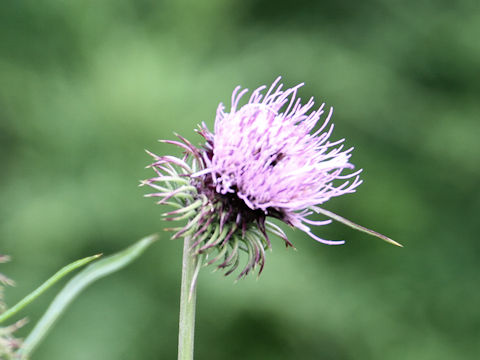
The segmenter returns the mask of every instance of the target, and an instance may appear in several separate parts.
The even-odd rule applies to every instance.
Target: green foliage
[[[20,346],[21,340],[14,337],[13,333],[20,327],[25,324],[25,320],[21,320],[16,323],[12,325],[8,326],[0,326],[0,359],[5,360],[9,360],[13,358],[15,350]],[[8,285],[13,286],[15,282],[4,275],[5,274],[0,273],[0,323],[2,322],[1,320],[5,314],[7,307],[3,300],[4,285]],[[9,256],[0,254],[0,264],[4,263],[10,260]]]
[[[0,314],[0,323],[2,323],[19,312],[35,300],[41,295],[45,292],[57,282],[67,275],[71,272],[85,265],[101,256],[100,254],[78,260],[64,267],[58,271],[46,281],[32,292],[26,296],[12,307],[5,311]]]
[[[335,107],[333,138],[346,137],[348,146],[356,146],[353,162],[364,169],[364,182],[354,195],[332,200],[325,208],[403,243],[404,249],[393,247],[335,223],[315,230],[323,238],[348,240],[342,248],[319,245],[298,232],[288,235],[299,251],[285,250],[281,241],[273,242],[261,280],[248,279],[233,285],[232,280],[204,271],[200,274],[197,309],[196,353],[198,359],[366,359],[370,360],[474,358],[480,351],[477,317],[480,292],[477,288],[480,201],[478,186],[480,180],[479,101],[480,20],[477,1],[332,1],[321,2],[251,1],[186,1],[7,1],[0,4],[0,164],[0,252],[13,255],[15,262],[1,266],[19,284],[5,295],[12,304],[66,262],[94,253],[110,253],[131,244],[131,240],[161,229],[160,210],[141,197],[145,190],[137,188],[138,180],[149,177],[145,147],[160,155],[172,149],[155,141],[173,137],[174,130],[194,140],[193,128],[203,120],[211,127],[218,102],[229,104],[231,91],[239,83],[252,89],[282,74],[288,86],[305,80],[304,98],[311,94]],[[35,354],[35,359],[175,359],[182,244],[165,238],[128,271],[117,274],[80,297]],[[33,324],[51,299],[42,298],[31,306]],[[22,338],[32,329],[27,325],[15,333]]]
[[[33,351],[44,338],[50,329],[71,303],[85,288],[99,279],[109,275],[123,268],[137,258],[159,237],[153,235],[142,239],[126,249],[115,254],[102,259],[92,264],[78,274],[66,284],[64,288],[59,292],[45,313],[35,326],[23,343],[20,350],[22,359],[30,357]],[[99,256],[94,256],[93,259]]]

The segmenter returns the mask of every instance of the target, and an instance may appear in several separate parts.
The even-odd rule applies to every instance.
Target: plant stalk
[[[179,330],[178,355],[178,360],[193,360],[194,342],[195,312],[196,298],[196,273],[198,259],[192,251],[191,248],[191,237],[185,236],[184,241],[181,288],[180,305]]]

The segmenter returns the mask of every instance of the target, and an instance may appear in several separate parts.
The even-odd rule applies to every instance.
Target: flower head
[[[160,198],[158,204],[170,204],[178,209],[165,214],[168,220],[188,220],[184,227],[176,228],[173,237],[193,236],[193,250],[210,264],[220,261],[219,268],[228,268],[226,275],[235,270],[239,263],[239,253],[241,249],[250,256],[240,276],[246,275],[258,264],[262,270],[264,263],[264,250],[272,245],[267,234],[272,233],[282,238],[288,246],[293,246],[282,230],[267,218],[275,218],[306,233],[315,240],[328,244],[341,244],[345,242],[320,239],[311,232],[310,225],[326,225],[334,219],[363,231],[372,232],[319,207],[331,198],[353,192],[361,183],[359,176],[360,170],[354,172],[350,159],[353,148],[345,149],[342,144],[344,140],[330,141],[333,125],[329,123],[333,112],[331,107],[324,120],[318,123],[325,110],[325,104],[314,110],[313,97],[303,105],[296,92],[303,84],[285,90],[278,77],[268,90],[263,86],[253,91],[245,105],[239,104],[249,90],[237,87],[232,94],[231,108],[227,113],[222,103],[217,110],[213,134],[204,123],[196,131],[206,139],[204,145],[198,148],[178,134],[179,141],[162,140],[180,147],[184,150],[184,157],[158,156],[149,152],[155,162],[150,165],[156,173],[155,177],[141,182],[157,190],[147,196]],[[323,221],[314,221],[308,217],[314,213],[320,213],[330,218]]]
[[[0,273],[0,313],[4,312],[6,310],[6,306],[4,302],[3,301],[3,285],[15,286],[15,282],[6,276],[4,274]],[[0,263],[4,263],[9,261],[10,257],[9,256],[0,254]]]
[[[11,359],[15,358],[15,352],[21,345],[21,340],[14,337],[13,334],[15,331],[21,327],[26,323],[26,319],[22,319],[11,325],[4,327],[0,326],[0,359]],[[0,314],[6,310],[6,306],[3,301],[3,285],[8,285],[13,286],[15,283],[10,279],[1,273],[0,274]],[[3,263],[9,261],[9,256],[0,254],[0,263]]]

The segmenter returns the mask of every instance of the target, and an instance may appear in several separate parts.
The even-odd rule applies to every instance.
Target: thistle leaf
[[[74,299],[88,286],[97,280],[113,273],[121,269],[130,263],[138,257],[157,239],[157,235],[151,235],[140,240],[136,243],[128,248],[113,255],[104,258],[90,265],[70,280],[54,299],[45,313],[25,340],[19,354],[21,359],[27,359],[45,336],[56,321]]]

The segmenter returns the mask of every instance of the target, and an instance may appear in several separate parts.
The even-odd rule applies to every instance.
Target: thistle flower
[[[23,326],[27,321],[26,318],[18,321],[12,325],[4,327],[0,327],[0,359],[15,359],[15,352],[21,345],[21,340],[14,337],[13,334],[16,330]],[[13,280],[10,279],[1,273],[0,274],[0,314],[6,310],[6,306],[3,300],[3,285],[8,285],[13,286],[14,284]],[[9,256],[0,254],[0,263],[4,263],[10,260]]]
[[[4,274],[0,273],[0,313],[4,312],[6,310],[6,306],[4,302],[3,301],[3,285],[15,286],[15,282],[6,276]],[[0,254],[0,263],[5,263],[9,261],[10,260],[10,256]]]
[[[213,134],[203,122],[196,131],[206,140],[202,146],[197,147],[178,134],[180,141],[160,140],[165,143],[176,145],[184,150],[184,157],[159,156],[147,151],[155,160],[150,166],[157,175],[140,183],[156,190],[146,196],[159,198],[158,204],[167,204],[177,209],[164,214],[166,220],[187,220],[186,226],[169,229],[175,231],[173,238],[188,236],[192,238],[192,250],[208,264],[217,263],[218,268],[225,268],[227,276],[238,267],[240,250],[248,253],[248,259],[239,277],[246,275],[258,265],[260,274],[265,262],[265,249],[271,247],[269,233],[282,238],[288,248],[293,246],[282,229],[267,219],[274,218],[302,231],[317,241],[332,245],[345,243],[341,241],[324,240],[312,233],[310,226],[326,225],[333,219],[394,243],[391,239],[355,224],[318,206],[334,197],[353,192],[362,182],[359,177],[361,170],[353,171],[354,166],[349,162],[353,148],[344,149],[343,140],[330,141],[334,125],[330,123],[333,109],[329,109],[326,118],[317,126],[321,117],[325,112],[325,104],[312,111],[314,104],[313,97],[303,105],[296,93],[303,83],[289,89],[283,89],[279,76],[265,93],[266,87],[262,86],[253,91],[245,105],[240,106],[240,101],[249,90],[238,87],[233,92],[229,113],[221,103],[217,110]],[[309,218],[314,212],[325,215],[330,219],[318,221]]]

